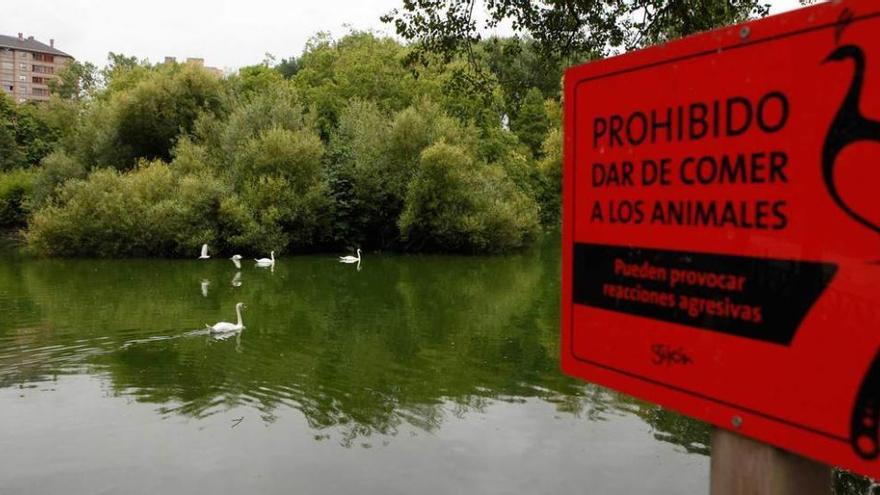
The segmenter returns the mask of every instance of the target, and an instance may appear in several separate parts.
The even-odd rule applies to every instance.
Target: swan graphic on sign
[[[880,120],[870,119],[862,114],[861,104],[865,87],[864,83],[867,61],[864,51],[861,47],[853,44],[847,44],[836,48],[822,63],[851,61],[853,69],[851,82],[825,138],[822,154],[822,170],[824,182],[834,202],[853,219],[863,226],[879,234],[880,227],[850,205],[838,189],[835,174],[840,154],[850,145],[865,142],[875,142],[880,148]],[[878,352],[866,373],[855,400],[851,417],[850,442],[857,455],[868,460],[876,459],[880,453],[880,350]],[[852,12],[845,8],[841,15],[834,39],[838,44],[844,32],[852,21]],[[875,168],[880,167],[880,159],[860,165]]]
[[[824,62],[852,60],[854,69],[851,85],[832,123],[825,140],[822,156],[823,177],[827,188],[835,203],[857,222],[879,234],[880,227],[852,208],[839,193],[834,176],[838,155],[849,145],[864,141],[874,141],[880,146],[880,120],[869,119],[862,115],[860,105],[864,84],[866,58],[862,49],[855,45],[845,45],[836,49],[826,58]],[[872,167],[880,167],[880,159],[876,162],[863,164]]]

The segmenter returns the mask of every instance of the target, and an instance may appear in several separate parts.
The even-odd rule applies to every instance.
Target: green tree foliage
[[[14,168],[21,164],[23,160],[20,148],[16,140],[15,131],[15,121],[10,113],[4,112],[2,106],[6,98],[5,94],[0,94],[0,110],[3,114],[0,123],[0,171]]]
[[[36,175],[33,171],[20,169],[0,173],[0,227],[5,228],[25,226],[27,215],[26,201],[33,191]]]
[[[132,87],[138,82],[149,74],[155,67],[151,66],[146,60],[140,61],[135,57],[109,52],[107,59],[107,65],[101,70],[101,74],[106,90],[102,95],[106,97],[114,93],[126,90]]]
[[[123,169],[130,168],[139,158],[170,160],[171,151],[178,137],[192,132],[197,119],[204,114],[218,116],[225,112],[226,101],[224,84],[219,78],[200,68],[184,64],[165,66],[138,76],[136,81],[131,81],[132,74],[141,70],[128,70],[129,75],[122,75],[122,68],[115,77],[125,80],[124,84],[116,80],[117,86],[131,86],[126,89],[116,89],[104,100],[91,107],[85,116],[85,128],[80,132],[76,153],[83,162]]]
[[[527,37],[502,38],[494,37],[481,42],[478,47],[482,62],[495,78],[504,96],[505,114],[515,119],[521,105],[530,89],[537,88],[544,98],[558,98],[564,69],[566,65],[558,56],[549,56],[539,51],[534,40]]]
[[[208,242],[217,250],[254,254],[359,247],[373,249],[496,252],[523,247],[535,236],[540,219],[553,223],[558,204],[537,161],[556,102],[537,87],[518,104],[513,133],[501,124],[509,98],[503,86],[490,78],[490,93],[474,93],[455,76],[463,72],[467,61],[457,60],[414,74],[404,63],[410,48],[369,33],[356,32],[336,41],[322,34],[312,39],[288,75],[269,58],[223,79],[194,66],[170,63],[155,65],[112,53],[103,74],[106,87],[85,98],[54,98],[34,114],[55,136],[33,162],[39,164],[20,211],[30,215],[26,238],[35,252],[50,255],[137,256],[190,256],[201,243]]]
[[[9,170],[16,167],[29,167],[37,163],[52,150],[60,136],[60,129],[56,128],[47,117],[47,111],[34,103],[17,104],[4,94],[0,94],[0,170]]]
[[[61,187],[58,201],[37,211],[33,216],[26,236],[30,245],[41,253],[50,255],[114,257],[123,256],[182,256],[194,254],[201,243],[215,241],[221,201],[227,191],[222,183],[208,176],[175,176],[168,165],[158,162],[143,162],[138,169],[124,173],[109,169],[95,170],[86,180],[70,180]]]
[[[528,242],[538,229],[538,209],[536,204],[515,186],[499,166],[477,165],[464,148],[440,142],[426,149],[421,155],[417,174],[408,186],[405,209],[399,220],[402,235],[406,242],[421,249],[481,252],[499,252],[519,247]]]
[[[408,187],[418,168],[421,154],[424,149],[439,141],[458,143],[475,153],[479,136],[476,129],[462,126],[458,121],[445,114],[438,104],[423,100],[397,113],[390,119],[385,116],[375,103],[353,100],[342,113],[337,131],[331,142],[331,148],[337,164],[333,169],[332,182],[335,195],[340,198],[339,222],[349,231],[352,238],[369,247],[394,248],[400,239],[398,220],[403,210]]]
[[[384,16],[383,20],[394,25],[398,34],[406,39],[420,42],[412,58],[423,60],[433,54],[442,54],[447,61],[464,52],[470,52],[480,39],[479,29],[496,27],[503,22],[511,22],[515,30],[534,39],[538,50],[544,55],[566,59],[584,54],[599,56],[618,51],[632,49],[744,20],[751,16],[762,16],[768,13],[770,5],[758,0],[628,0],[609,2],[586,0],[565,1],[549,0],[530,2],[507,0],[482,2],[479,9],[473,1],[457,0],[411,0]],[[476,20],[475,12],[487,11],[487,19],[481,23]]]
[[[301,66],[300,60],[294,56],[289,57],[291,58],[282,59],[278,65],[274,67],[284,78],[289,79],[296,75],[296,73],[300,70]]]
[[[398,35],[413,43],[405,58],[407,64],[424,67],[465,59],[469,69],[456,71],[457,85],[471,86],[472,92],[490,95],[494,85],[491,80],[497,78],[508,91],[507,114],[514,117],[519,96],[530,87],[547,88],[546,78],[560,75],[564,66],[634,49],[767,14],[770,6],[765,0],[620,0],[610,1],[576,0],[572,1],[546,0],[537,1],[497,0],[478,2],[471,0],[405,0],[402,6],[381,17],[384,22],[393,24]],[[484,43],[480,32],[497,28],[503,23],[510,24],[517,36],[527,40]],[[514,82],[524,71],[532,77]],[[545,70],[538,70],[543,63]],[[485,19],[480,21],[481,12]]]
[[[332,206],[327,193],[326,185],[321,176],[321,169],[324,145],[316,133],[311,130],[294,131],[273,127],[248,141],[236,158],[237,184],[241,184],[241,197],[244,203],[250,206],[261,231],[267,233],[270,239],[268,247],[280,251],[289,247],[304,248],[313,246],[328,229],[329,210]]]
[[[30,199],[30,207],[37,208],[46,205],[55,199],[58,189],[66,182],[71,179],[80,179],[86,177],[86,170],[82,164],[62,151],[56,151],[43,159],[38,174],[36,174]]]
[[[238,74],[229,78],[229,81],[237,94],[247,97],[248,96],[264,92],[269,91],[284,78],[283,74],[279,71],[262,64],[245,67],[239,70]]]
[[[210,150],[211,160],[222,169],[230,167],[236,153],[250,139],[269,129],[276,128],[291,130],[298,130],[312,124],[296,88],[288,81],[281,81],[265,91],[253,94],[247,98],[238,98],[232,104],[227,116],[220,118],[211,114],[203,114],[197,123],[195,133],[199,141]]]
[[[411,103],[417,94],[425,93],[426,85],[418,82],[402,63],[405,56],[405,48],[390,38],[379,38],[369,33],[355,32],[336,42],[327,35],[318,35],[310,40],[299,62],[300,67],[293,79],[308,105],[314,107],[317,112],[319,125],[323,135],[327,136],[336,124],[339,114],[349,100],[356,98],[374,101],[382,111],[395,111],[403,109]]]
[[[519,138],[522,142],[528,146],[536,156],[540,153],[542,144],[551,125],[551,123],[545,107],[543,95],[537,88],[531,88],[526,94],[519,110],[516,115],[511,121],[511,129]]]
[[[561,212],[563,142],[561,129],[555,128],[550,131],[542,145],[543,158],[539,161],[538,166],[542,179],[542,186],[538,198],[542,207],[542,221],[547,224],[558,222]]]
[[[97,89],[98,83],[98,68],[93,64],[89,62],[85,62],[73,61],[63,68],[56,74],[58,78],[50,79],[49,86],[52,93],[63,99],[69,99],[80,100],[88,97]]]

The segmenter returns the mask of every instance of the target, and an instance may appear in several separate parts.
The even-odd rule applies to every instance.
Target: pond
[[[365,253],[361,266],[338,263],[334,256],[281,256],[272,270],[245,260],[239,271],[230,260],[52,260],[27,258],[3,247],[6,263],[0,265],[0,405],[2,458],[0,493],[308,493],[312,494],[481,493],[707,493],[709,426],[656,406],[561,375],[558,362],[559,238],[551,235],[527,252],[501,257],[407,256]],[[220,339],[205,332],[205,323],[235,320],[234,304],[244,301],[244,331]]]

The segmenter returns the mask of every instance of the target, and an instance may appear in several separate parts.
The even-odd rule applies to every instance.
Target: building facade
[[[49,81],[57,77],[58,72],[65,66],[73,61],[73,57],[55,48],[53,39],[48,45],[36,40],[32,36],[25,38],[21,32],[17,37],[0,35],[0,90],[19,102],[48,100],[50,95]]]
[[[191,65],[196,66],[202,68],[215,75],[219,77],[223,77],[224,71],[218,68],[205,65],[203,58],[199,58],[187,57],[185,63]],[[164,61],[165,64],[173,64],[178,63],[176,57],[170,56],[165,56]]]

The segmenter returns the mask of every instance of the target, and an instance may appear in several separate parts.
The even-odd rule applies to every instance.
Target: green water
[[[336,262],[333,256],[282,256],[273,271],[245,261],[240,271],[228,260],[46,260],[25,258],[6,247],[0,278],[0,493],[313,493],[317,494],[576,493],[706,493],[708,489],[708,427],[668,411],[561,375],[558,364],[559,246],[553,235],[528,252],[502,257],[402,256],[365,253],[361,268]],[[234,304],[243,301],[245,330],[224,340],[204,333],[204,323],[235,320]]]

